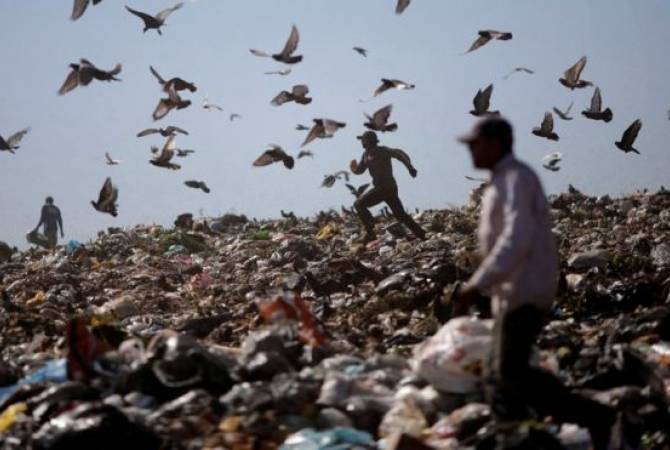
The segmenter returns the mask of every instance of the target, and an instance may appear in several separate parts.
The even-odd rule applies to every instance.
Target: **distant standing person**
[[[573,393],[550,373],[530,365],[532,346],[543,328],[557,291],[559,260],[551,223],[550,208],[540,181],[533,170],[514,156],[512,126],[503,118],[487,118],[477,124],[471,134],[459,139],[469,147],[474,167],[491,171],[491,180],[483,195],[480,222],[478,233],[482,263],[470,279],[454,294],[454,301],[463,305],[471,304],[483,294],[491,294],[494,318],[493,349],[486,379],[488,396],[495,416],[503,422],[526,419],[529,407],[541,416],[551,415],[559,422],[576,423],[589,429],[595,450],[607,449],[611,428],[616,418],[615,412],[609,407]]]
[[[352,160],[350,166],[351,171],[359,176],[369,169],[373,184],[373,188],[358,198],[354,204],[357,213],[365,229],[364,242],[369,242],[377,238],[374,229],[374,219],[368,208],[384,202],[388,205],[396,219],[410,229],[415,236],[421,240],[425,239],[425,232],[405,210],[398,196],[398,189],[396,181],[393,175],[392,164],[392,159],[396,159],[404,164],[413,178],[417,177],[417,171],[413,166],[408,155],[400,149],[393,149],[378,145],[378,139],[376,133],[372,131],[367,131],[359,137],[365,150],[359,162]]]
[[[64,237],[63,224],[60,209],[54,205],[54,201],[52,197],[48,196],[45,201],[45,205],[42,207],[40,221],[32,232],[36,232],[40,226],[44,225],[44,233],[47,238],[49,248],[55,248],[58,241],[58,229],[60,226],[60,231],[61,237]]]

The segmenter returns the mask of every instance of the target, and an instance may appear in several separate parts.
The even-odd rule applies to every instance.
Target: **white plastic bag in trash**
[[[466,317],[457,317],[449,321],[434,335],[415,348],[414,357],[411,363],[414,371],[436,389],[445,392],[465,394],[476,390],[478,382],[481,380],[482,370],[489,356],[492,346],[492,321]]]

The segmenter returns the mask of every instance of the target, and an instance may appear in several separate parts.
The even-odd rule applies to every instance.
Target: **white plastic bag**
[[[466,317],[457,317],[449,321],[433,336],[415,348],[412,367],[417,374],[439,391],[463,394],[472,392],[477,389],[477,385],[481,378],[482,370],[489,356],[492,346],[492,321]]]

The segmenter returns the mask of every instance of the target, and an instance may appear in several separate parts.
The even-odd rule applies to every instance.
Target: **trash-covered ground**
[[[378,218],[379,240],[365,246],[357,244],[359,224],[349,213],[324,212],[314,218],[256,222],[232,215],[206,220],[181,215],[174,229],[140,226],[130,229],[110,229],[88,244],[71,242],[54,253],[36,249],[21,253],[0,246],[0,290],[4,293],[0,310],[0,440],[3,448],[68,449],[75,448],[296,449],[413,449],[494,448],[496,438],[510,448],[522,442],[529,448],[589,448],[587,430],[537,419],[504,427],[493,423],[477,382],[488,342],[484,320],[459,318],[430,339],[449,318],[449,292],[455,282],[466,279],[477,265],[476,241],[477,207],[474,196],[470,204],[458,209],[420,212],[415,217],[429,232],[426,242],[410,240],[401,227],[386,218]],[[574,190],[551,199],[562,259],[562,278],[553,318],[538,341],[537,362],[569,383],[621,411],[623,436],[643,448],[670,448],[668,398],[670,391],[670,192],[641,193],[618,199],[586,197]]]

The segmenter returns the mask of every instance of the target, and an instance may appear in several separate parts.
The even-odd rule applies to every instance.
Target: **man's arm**
[[[403,163],[413,178],[417,176],[417,171],[412,164],[409,155],[403,151],[399,149],[389,149],[390,154],[392,158],[396,159]]]
[[[57,218],[61,233],[61,237],[64,237],[63,223],[61,214],[60,209],[57,209],[58,213]]]
[[[506,194],[504,209],[504,228],[491,250],[467,284],[467,288],[474,289],[480,292],[484,291],[504,281],[528,253],[534,238],[536,227],[535,220],[531,214],[532,204],[532,191],[519,172],[514,172],[507,175],[505,180]]]
[[[350,168],[351,172],[357,175],[363,174],[367,169],[367,165],[365,161],[365,154],[363,154],[358,162],[356,160],[352,160],[350,163]]]
[[[46,206],[43,206],[42,208],[39,222],[35,227],[33,231],[37,231],[41,225],[43,225],[46,219]]]

